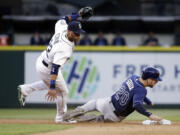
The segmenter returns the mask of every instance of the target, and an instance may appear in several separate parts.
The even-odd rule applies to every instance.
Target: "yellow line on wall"
[[[97,51],[102,52],[106,51],[115,52],[130,51],[134,52],[138,51],[138,52],[140,51],[145,52],[143,51],[148,52],[148,51],[152,52],[150,51],[157,52],[155,51],[160,52],[180,52],[180,47],[173,46],[171,47],[141,47],[143,46],[135,47],[125,47],[109,46],[102,47],[92,46],[75,46],[75,51]],[[46,49],[46,46],[1,46],[0,49],[0,51],[41,51]]]
[[[0,46],[0,51],[40,51],[45,49],[47,47],[45,46],[2,46],[1,48]]]

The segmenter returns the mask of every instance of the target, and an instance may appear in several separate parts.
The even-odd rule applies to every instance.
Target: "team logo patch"
[[[68,98],[74,100],[78,101],[82,99],[86,99],[95,93],[98,87],[98,84],[100,79],[100,75],[98,71],[98,68],[94,65],[92,60],[88,59],[86,57],[76,56],[75,56],[70,59],[70,61],[64,66],[63,70],[63,74],[64,78],[66,81],[69,89],[69,93]]]

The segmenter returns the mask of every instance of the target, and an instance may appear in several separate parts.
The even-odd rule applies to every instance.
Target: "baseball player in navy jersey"
[[[81,23],[77,20],[78,18],[87,19],[92,16],[93,12],[91,7],[86,7],[81,9],[78,13],[70,15],[71,16],[66,16],[56,22],[55,27],[55,33],[52,38],[46,50],[44,50],[38,58],[36,64],[36,69],[41,79],[42,80],[29,84],[18,85],[18,94],[19,104],[22,106],[26,105],[25,104],[25,98],[29,95],[34,91],[42,90],[46,90],[49,89],[49,90],[46,96],[47,100],[52,101],[56,100],[57,112],[56,117],[55,119],[56,123],[60,123],[64,121],[62,117],[62,116],[67,110],[66,100],[67,100],[68,89],[65,81],[63,78],[61,71],[63,67],[72,55],[75,43],[75,42],[79,41],[80,37],[80,34],[85,32],[83,31],[81,27]]]
[[[160,77],[159,71],[156,69],[152,67],[148,67],[142,72],[142,76],[140,77],[136,75],[133,75],[123,82],[121,86],[118,91],[117,91],[110,97],[104,98],[102,99],[92,100],[70,112],[68,112],[64,115],[64,119],[71,119],[75,117],[80,115],[84,115],[85,116],[85,113],[96,110],[100,112],[102,115],[97,116],[87,117],[82,117],[81,121],[83,121],[82,119],[84,118],[84,121],[89,120],[106,121],[111,121],[116,122],[121,121],[127,117],[129,115],[135,110],[141,114],[148,117],[149,119],[153,121],[160,122],[161,124],[165,124],[167,121],[158,116],[155,115],[150,112],[147,111],[143,106],[143,102],[147,103],[148,105],[152,105],[152,102],[146,97],[147,91],[145,87],[149,87],[153,88],[157,83],[157,82],[162,80]]]

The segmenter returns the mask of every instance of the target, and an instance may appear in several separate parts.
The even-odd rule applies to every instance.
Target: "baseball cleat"
[[[85,110],[81,108],[77,107],[77,108],[64,114],[63,118],[66,122],[66,120],[70,120],[75,117],[85,114]]]
[[[86,114],[81,116],[77,119],[75,120],[78,122],[84,122],[95,121],[98,116],[95,114]]]
[[[18,102],[21,107],[24,107],[25,105],[25,97],[27,97],[22,94],[20,86],[17,87],[18,93]]]
[[[66,121],[56,121],[56,124],[73,124],[78,122],[75,120],[68,120]]]
[[[63,120],[62,116],[56,116],[55,122],[58,124],[70,124],[77,123],[77,121],[75,120]]]

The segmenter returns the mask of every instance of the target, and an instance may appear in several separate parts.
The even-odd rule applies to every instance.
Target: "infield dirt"
[[[180,122],[173,122],[172,125],[142,125],[140,121],[135,122],[133,121],[125,121],[121,123],[83,123],[69,124],[73,126],[73,128],[65,130],[60,131],[56,131],[44,133],[32,134],[35,135],[180,135]],[[1,119],[0,122],[0,124],[45,124],[54,124],[54,122],[49,120],[19,120],[11,119],[13,120],[7,119]],[[63,124],[58,124],[61,125]]]

